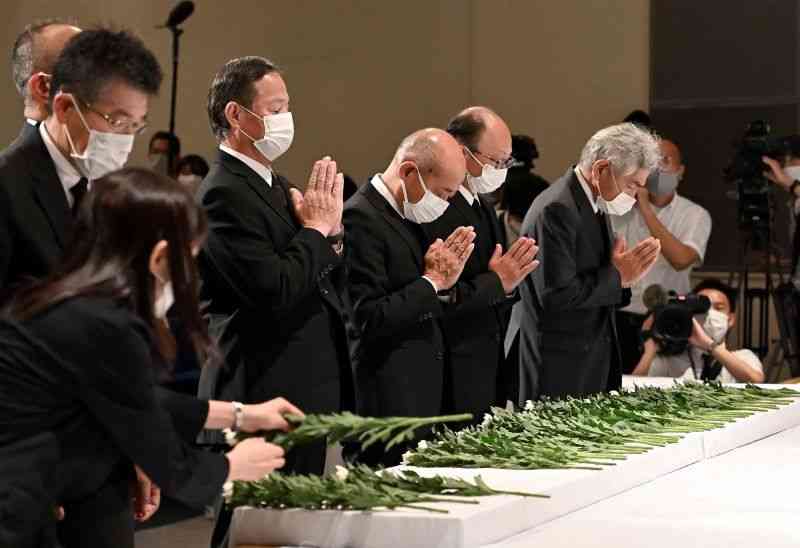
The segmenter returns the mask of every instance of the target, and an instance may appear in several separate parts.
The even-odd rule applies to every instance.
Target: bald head
[[[395,175],[404,182],[410,202],[415,203],[421,199],[424,191],[419,183],[421,177],[426,188],[443,199],[448,199],[455,194],[465,177],[465,161],[459,143],[443,129],[429,128],[414,132],[402,141],[395,154],[392,164],[386,173],[390,176]]]
[[[67,21],[49,20],[28,26],[17,38],[14,45],[11,58],[12,76],[16,89],[25,101],[25,115],[36,120],[44,119],[48,113],[49,77],[57,59],[67,42],[81,30]]]
[[[467,159],[467,168],[473,176],[480,176],[483,164],[488,163],[496,167],[503,167],[511,157],[512,147],[511,132],[505,121],[495,111],[483,106],[473,106],[463,110],[449,121],[447,131],[472,154],[465,151]]]

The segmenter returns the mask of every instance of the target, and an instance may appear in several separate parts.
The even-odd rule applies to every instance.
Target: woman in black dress
[[[175,182],[145,169],[127,168],[95,181],[81,205],[72,245],[59,270],[49,278],[17,293],[5,308],[0,324],[0,546],[55,546],[56,539],[65,547],[133,547],[134,464],[143,485],[148,477],[166,493],[189,504],[209,504],[220,494],[225,481],[257,479],[284,464],[282,449],[253,437],[224,455],[196,450],[180,438],[191,438],[202,428],[222,428],[235,425],[246,431],[288,428],[280,413],[300,411],[281,399],[243,408],[222,402],[201,402],[190,397],[165,395],[154,387],[153,378],[167,344],[164,329],[156,329],[172,302],[199,355],[210,360],[216,356],[199,312],[197,298],[198,280],[193,258],[204,236],[207,222],[188,192]],[[140,519],[154,510],[147,492],[140,493],[137,514]],[[63,507],[65,518],[56,525],[56,508]]]

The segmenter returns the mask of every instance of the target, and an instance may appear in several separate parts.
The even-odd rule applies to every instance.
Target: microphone
[[[171,11],[165,24],[156,28],[170,28],[175,29],[187,19],[191,16],[194,10],[194,2],[190,0],[185,0],[178,3]]]
[[[667,304],[669,293],[659,284],[652,284],[645,289],[642,296],[643,303],[648,310],[651,311],[657,307],[662,306]]]

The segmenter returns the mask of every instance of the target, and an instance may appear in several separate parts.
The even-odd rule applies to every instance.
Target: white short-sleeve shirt
[[[676,271],[662,253],[648,273],[641,280],[631,287],[632,296],[631,303],[624,311],[644,314],[648,311],[641,300],[645,289],[654,284],[660,284],[666,291],[673,290],[679,294],[688,293],[691,289],[690,277],[692,269],[703,262],[712,225],[711,217],[705,209],[688,199],[676,194],[673,200],[663,208],[653,207],[659,220],[674,237],[697,252],[698,260],[695,264],[683,271]],[[609,216],[616,235],[625,238],[628,250],[651,235],[646,223],[637,206],[623,216]]]
[[[688,352],[675,356],[664,356],[656,355],[649,369],[648,376],[655,377],[669,377],[693,380],[701,378],[703,363],[703,354],[698,348],[690,348],[694,365],[694,373],[692,369],[692,363],[689,358]],[[748,349],[742,349],[731,352],[742,360],[751,368],[756,371],[763,372],[763,366],[757,355]],[[735,383],[740,382],[723,366],[717,380],[723,383]]]

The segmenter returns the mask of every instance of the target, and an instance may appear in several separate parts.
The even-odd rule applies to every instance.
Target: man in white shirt
[[[637,197],[638,205],[625,215],[611,218],[616,235],[625,239],[629,248],[650,235],[661,242],[662,253],[649,273],[631,287],[631,304],[617,313],[617,323],[623,363],[623,372],[628,373],[634,368],[642,354],[639,332],[646,317],[647,309],[643,302],[642,295],[649,286],[656,284],[668,291],[684,294],[691,290],[690,278],[692,269],[702,264],[712,224],[709,213],[699,205],[678,194],[676,190],[686,171],[679,148],[673,141],[662,139],[659,144],[663,158],[661,168],[649,177],[645,188],[640,189]]]
[[[745,382],[759,383],[764,381],[763,367],[758,357],[750,349],[728,350],[726,343],[727,335],[735,324],[736,316],[736,290],[714,279],[709,279],[700,283],[695,289],[695,293],[708,297],[712,306],[702,323],[693,318],[694,327],[687,350],[681,354],[668,356],[661,353],[657,343],[651,338],[646,339],[644,352],[633,374],[644,376],[670,377],[700,380],[717,380],[724,383]],[[648,318],[644,325],[645,329],[651,329],[653,318]]]

